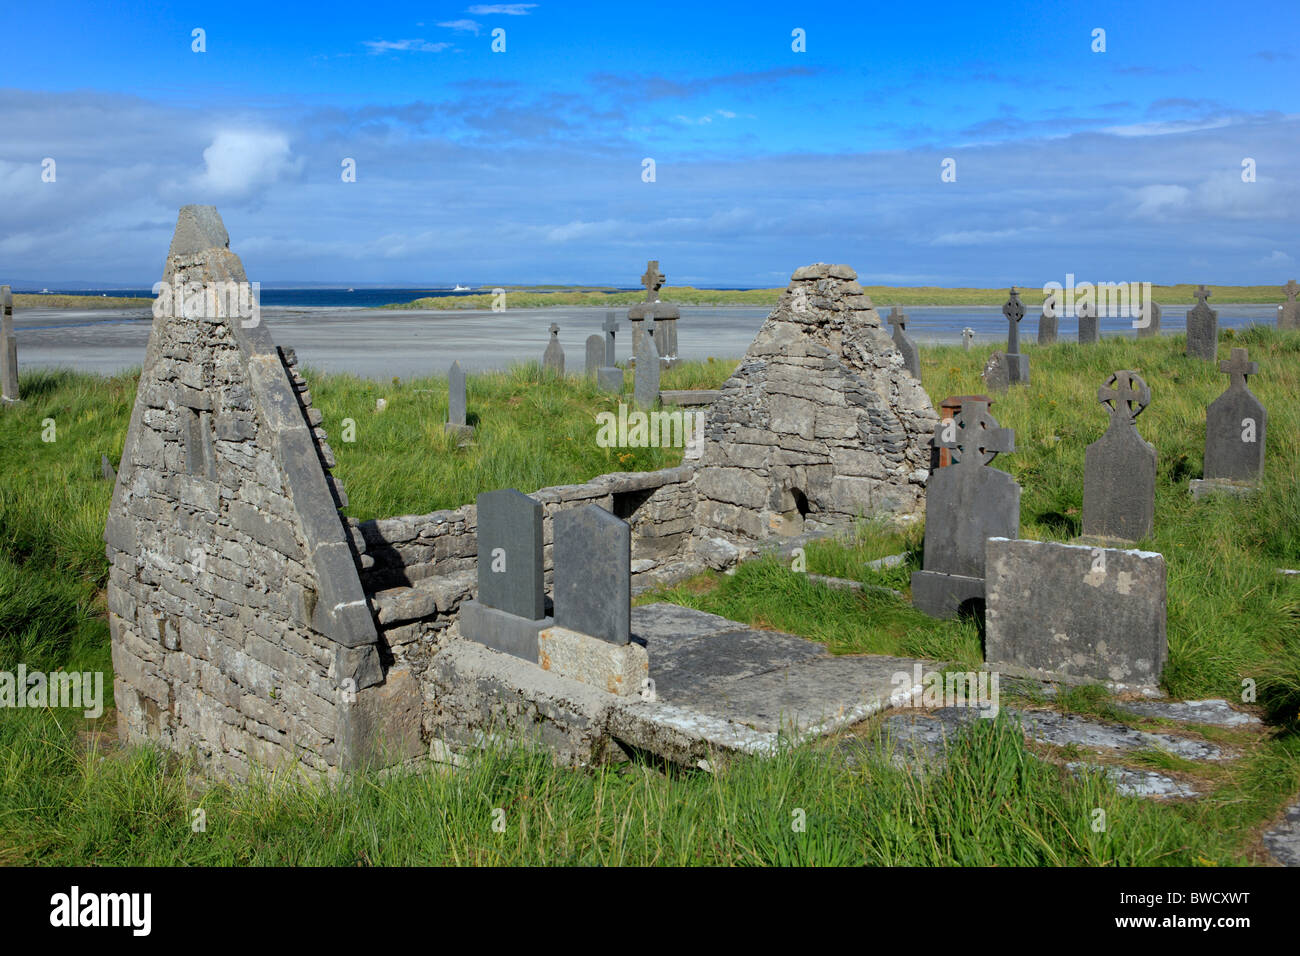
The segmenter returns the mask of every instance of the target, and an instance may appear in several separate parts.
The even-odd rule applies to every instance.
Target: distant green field
[[[14,309],[25,309],[42,308],[46,309],[65,308],[98,309],[150,307],[153,302],[153,298],[135,298],[81,295],[15,293],[13,297]]]
[[[1007,298],[1007,288],[964,288],[863,286],[877,306],[1000,306]],[[506,308],[511,309],[584,306],[615,308],[632,305],[644,299],[644,292],[610,292],[548,286],[532,287],[500,286],[506,290]],[[689,287],[664,287],[660,293],[660,299],[690,306],[774,306],[783,289],[712,290]],[[1259,304],[1280,303],[1285,299],[1280,286],[1213,286],[1211,303]],[[494,298],[490,291],[480,294],[457,297],[426,297],[403,303],[392,303],[381,308],[455,310],[490,309]],[[1192,283],[1168,286],[1156,285],[1151,289],[1155,301],[1162,305],[1191,305],[1195,302]],[[1041,307],[1044,297],[1041,286],[1017,286],[1026,305]]]

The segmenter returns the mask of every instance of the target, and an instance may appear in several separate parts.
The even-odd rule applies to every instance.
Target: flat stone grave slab
[[[1192,798],[1201,796],[1201,791],[1180,780],[1150,770],[1095,764],[1080,761],[1066,763],[1066,768],[1077,776],[1092,772],[1101,772],[1120,795],[1150,797],[1155,799]]]
[[[1226,727],[1262,725],[1262,721],[1252,714],[1235,710],[1225,699],[1209,699],[1198,701],[1138,701],[1116,702],[1114,707],[1127,713],[1184,722]]]
[[[1084,717],[1052,711],[1023,711],[1012,708],[1003,708],[1004,712],[1020,721],[1028,737],[1040,743],[1063,747],[1073,744],[1085,748],[1127,752],[1146,749],[1160,750],[1193,761],[1219,761],[1232,759],[1235,755],[1212,743],[1199,739],[1142,731],[1119,724],[1107,723]]]
[[[1300,867],[1300,800],[1288,807],[1282,820],[1263,835],[1264,844],[1276,861],[1284,866],[1293,867]]]
[[[632,608],[632,639],[644,643],[649,654],[651,678],[658,701],[736,722],[764,732],[822,733],[860,721],[890,706],[891,696],[912,689],[892,681],[896,673],[912,674],[915,664],[933,670],[935,663],[882,655],[832,656],[822,644],[793,635],[755,629],[709,614],[670,604],[653,604]]]

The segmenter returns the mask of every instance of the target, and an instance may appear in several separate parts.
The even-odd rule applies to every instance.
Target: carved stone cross
[[[550,326],[549,330],[552,337],[557,337],[560,328],[557,324],[553,322]]]
[[[1024,304],[1019,300],[1017,288],[1011,287],[1009,294],[1009,298],[1002,308],[1002,312],[1007,318],[1009,323],[1008,344],[1008,354],[1015,354],[1019,353],[1018,342],[1018,324],[1025,314]]]
[[[1288,301],[1295,302],[1297,299],[1297,294],[1300,293],[1300,288],[1295,279],[1290,279],[1284,288]]]
[[[646,273],[640,278],[646,289],[646,297],[644,301],[648,303],[659,301],[658,292],[666,278],[658,269],[658,260],[649,260]]]
[[[1257,362],[1248,361],[1248,350],[1244,348],[1232,348],[1230,360],[1219,361],[1219,369],[1230,376],[1230,388],[1247,388],[1247,376],[1258,374],[1259,367]]]
[[[898,306],[894,306],[887,317],[888,323],[895,328],[895,332],[905,332],[906,328],[907,316],[900,310]]]
[[[941,420],[936,428],[934,442],[936,446],[948,449],[950,456],[957,465],[978,466],[990,464],[999,452],[1014,452],[1014,433],[1012,429],[1001,428],[988,411],[988,402],[974,400],[963,403],[959,412],[953,419]]]
[[[606,315],[605,321],[602,326],[603,331],[611,334],[616,332],[618,328],[618,324],[615,318],[615,314],[611,312]]]
[[[1150,402],[1150,390],[1146,383],[1136,372],[1127,370],[1113,372],[1098,392],[1098,401],[1104,405],[1113,419],[1121,416],[1129,422],[1134,421]]]
[[[1206,305],[1208,308],[1208,303],[1205,301],[1213,294],[1202,283],[1195,292],[1194,294],[1200,305]]]

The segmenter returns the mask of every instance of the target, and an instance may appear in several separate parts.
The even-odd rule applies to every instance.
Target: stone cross
[[[1008,473],[986,466],[1001,452],[1014,451],[1014,431],[1000,428],[982,399],[964,400],[956,417],[941,420],[933,437],[936,447],[947,449],[957,464],[930,471],[926,491],[926,521],[923,556],[924,568],[911,576],[913,606],[933,617],[953,617],[973,602],[984,600],[985,546],[988,537],[1019,537],[1020,487]]]
[[[1011,287],[1009,294],[1009,298],[1002,308],[1002,312],[1006,316],[1009,323],[1008,342],[1007,354],[1019,354],[1018,324],[1025,314],[1025,306],[1020,302],[1017,288]]]
[[[903,356],[904,364],[914,378],[919,380],[921,376],[920,371],[919,354],[915,343],[906,333],[907,316],[900,310],[898,306],[894,306],[887,318],[888,323],[893,327],[893,341],[895,346]]]
[[[1291,279],[1283,289],[1286,296],[1286,302],[1280,307],[1278,319],[1278,329],[1291,329],[1300,328],[1300,305],[1297,301],[1297,293],[1300,293],[1300,288],[1295,279]]]
[[[15,402],[19,400],[18,373],[16,339],[13,326],[13,311],[11,286],[0,286],[0,400]]]
[[[604,367],[612,367],[616,365],[615,337],[618,327],[615,312],[607,312],[602,329],[604,333],[604,344],[605,350]]]
[[[658,269],[658,260],[649,260],[646,272],[641,278],[642,283],[646,289],[645,302],[650,303],[659,301],[658,293],[666,278]]]
[[[1224,479],[1232,481],[1256,481],[1263,473],[1267,412],[1247,384],[1247,377],[1258,373],[1258,363],[1249,361],[1247,348],[1232,348],[1230,359],[1219,363],[1220,370],[1229,375],[1230,387],[1207,409],[1207,425],[1203,475],[1207,479]]]
[[[1187,314],[1186,325],[1187,333],[1186,356],[1213,362],[1217,356],[1218,330],[1217,312],[1209,307],[1206,300],[1212,293],[1202,284],[1195,292],[1197,303]]]
[[[448,426],[453,429],[467,427],[466,419],[467,405],[465,374],[458,361],[453,361],[449,371],[449,387]]]
[[[549,330],[551,337],[546,348],[543,359],[543,372],[548,371],[562,377],[565,369],[565,361],[563,349],[558,340],[559,325],[552,323]]]
[[[658,354],[653,335],[643,335],[636,348],[633,391],[635,403],[643,408],[651,408],[659,398],[661,368]]]
[[[1114,372],[1098,390],[1098,400],[1109,412],[1109,425],[1103,436],[1086,448],[1082,529],[1083,535],[1133,541],[1149,536],[1153,529],[1155,484],[1157,457],[1155,448],[1143,440],[1135,428],[1135,419],[1150,402],[1150,389],[1138,373],[1130,370]]]

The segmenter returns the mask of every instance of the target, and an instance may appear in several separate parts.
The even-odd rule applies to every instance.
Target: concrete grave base
[[[962,605],[971,600],[985,598],[985,582],[983,578],[929,571],[916,571],[911,577],[912,604],[917,609],[935,618],[952,618],[957,617]]]
[[[986,553],[986,657],[988,666],[1009,674],[1075,683],[1100,681],[1129,688],[1157,686],[1166,658],[1166,568],[1163,556],[1157,553],[1036,541],[989,538]]]
[[[1236,481],[1225,479],[1192,479],[1189,484],[1189,492],[1194,500],[1199,500],[1209,495],[1217,493],[1229,494],[1240,497],[1248,496],[1258,491],[1258,486],[1252,483]]]
[[[534,663],[538,661],[538,634],[554,625],[553,617],[531,620],[470,600],[461,605],[459,622],[461,635],[490,648]]]
[[[563,627],[553,626],[538,633],[538,664],[543,669],[602,689],[619,697],[641,692],[649,675],[649,659],[645,648],[636,642],[619,645]]]

